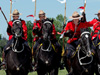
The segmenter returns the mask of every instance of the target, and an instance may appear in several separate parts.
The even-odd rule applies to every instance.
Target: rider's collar
[[[95,18],[96,20],[100,22],[100,19]]]
[[[99,21],[100,23],[100,19],[96,19]]]
[[[79,26],[79,25],[81,21],[79,20],[78,24],[75,26]]]

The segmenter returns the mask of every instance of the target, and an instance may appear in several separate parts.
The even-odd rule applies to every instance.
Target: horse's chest
[[[50,65],[53,61],[54,63],[55,55],[53,52],[54,51],[48,52],[41,51],[39,55],[40,60],[42,60],[42,62],[46,63],[44,64],[49,64]]]

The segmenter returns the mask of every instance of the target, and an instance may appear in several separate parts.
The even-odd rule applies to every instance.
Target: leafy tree
[[[26,24],[28,31],[28,38],[27,38],[29,46],[32,48],[32,44],[33,38],[32,33],[33,23],[31,21],[27,21]]]
[[[55,18],[57,19],[52,18],[54,19],[54,24],[57,32],[62,32],[64,25],[64,16],[61,14],[60,14]],[[63,45],[63,43],[62,39],[59,39],[60,35],[56,34],[56,37],[60,44]],[[65,38],[65,45],[66,43],[66,42],[68,38]],[[66,23],[67,21],[67,16],[66,18]],[[65,25],[66,25],[66,24],[65,23]]]
[[[2,39],[1,37],[0,44],[0,56],[1,58],[2,54],[3,49],[7,43],[7,39],[3,37]]]
[[[0,39],[1,41],[1,36],[2,36],[0,33]]]
[[[94,31],[89,27],[90,28],[88,28],[90,32]]]

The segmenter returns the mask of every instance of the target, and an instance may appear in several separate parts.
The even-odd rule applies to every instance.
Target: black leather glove
[[[11,30],[11,26],[9,25],[8,24],[7,31],[7,32],[12,34]]]
[[[33,32],[37,34],[39,31],[38,27],[36,26],[33,30]]]
[[[74,32],[70,30],[66,30],[68,31],[64,33],[64,36],[67,37],[72,38],[72,37],[74,33]]]
[[[82,14],[83,17],[81,18],[81,22],[86,22],[86,15],[84,11]]]

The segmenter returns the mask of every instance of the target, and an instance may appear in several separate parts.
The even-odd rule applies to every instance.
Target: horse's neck
[[[50,41],[46,41],[44,42],[43,43],[43,49],[47,49],[49,47],[50,43]]]
[[[15,44],[13,45],[16,45],[16,49],[22,49],[23,44],[23,40],[21,38],[19,39],[15,39]]]

